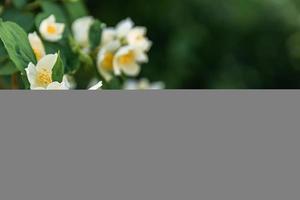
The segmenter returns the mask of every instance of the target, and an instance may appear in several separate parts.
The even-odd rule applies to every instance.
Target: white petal
[[[119,58],[116,54],[113,61],[113,70],[114,74],[118,76],[121,75],[121,68],[119,64],[118,59]]]
[[[46,90],[46,88],[40,87],[32,87],[29,89],[34,90]]]
[[[140,37],[144,38],[146,33],[146,28],[144,27],[136,27],[131,30],[129,32],[127,36],[127,38],[129,42],[129,43],[134,42],[136,41],[138,37]]]
[[[129,45],[134,46],[139,48],[143,51],[149,51],[150,48],[152,44],[145,35],[146,35],[147,29],[144,27],[135,27],[129,32],[127,36],[127,40],[129,44]]]
[[[99,69],[99,72],[101,75],[105,80],[106,81],[108,82],[112,80],[113,77],[111,73],[109,72],[108,72],[102,68],[101,67],[97,69]]]
[[[28,67],[25,69],[27,76],[29,82],[31,86],[35,86],[36,82],[35,84],[36,76],[36,67],[33,63],[29,63]]]
[[[47,88],[47,90],[68,90],[68,89],[64,83],[65,82],[60,83],[58,82],[53,82],[49,84]]]
[[[54,15],[52,15],[42,21],[40,25],[40,30],[43,26],[44,29],[46,27],[47,29],[48,24],[52,24],[55,23],[56,19]]]
[[[99,65],[102,60],[102,59],[106,52],[106,50],[102,48],[103,49],[100,49],[97,55],[97,64]]]
[[[113,67],[115,75],[121,75],[122,71],[127,75],[132,76],[136,76],[140,71],[140,66],[138,66],[136,62],[135,64],[134,62],[128,65],[121,65],[118,60],[122,56],[129,53],[129,51],[134,51],[133,47],[131,46],[127,46],[120,48],[116,54],[113,63]]]
[[[45,38],[43,39],[47,39],[45,40],[52,42],[56,42],[62,39],[63,36],[58,34],[54,35],[45,34],[43,37]]]
[[[107,71],[102,65],[103,59],[104,59],[106,54],[108,53],[112,53],[114,55],[116,50],[121,46],[119,45],[121,45],[119,41],[115,41],[111,42],[104,47],[102,47],[98,53],[97,58],[97,67],[99,72],[103,77],[106,81],[110,81],[112,78],[111,71]],[[113,66],[113,63],[112,64]]]
[[[134,25],[133,21],[129,18],[126,19],[122,21],[118,24],[116,29],[117,31],[118,37],[122,38],[126,36],[133,27]]]
[[[137,32],[135,33],[142,35],[146,35],[147,31],[147,28],[145,27],[138,26],[136,27],[131,31]]]
[[[102,81],[99,82],[95,85],[88,89],[91,90],[99,90],[102,86]]]
[[[36,55],[37,59],[40,59],[45,56],[46,52],[43,44],[40,38],[37,34],[38,33],[34,32],[30,34],[29,33],[28,37],[30,44]]]
[[[46,22],[51,23],[55,23],[56,21],[56,17],[54,15],[50,15],[47,19],[45,19]]]
[[[62,82],[65,86],[67,88],[71,88],[72,86],[72,84],[74,85],[74,84],[73,82],[71,85],[71,83],[68,78],[72,79],[71,78],[73,77],[66,75],[64,75],[63,78]]]
[[[88,44],[88,40],[89,30],[94,21],[94,18],[90,16],[86,16],[88,17],[83,17],[78,19],[73,22],[72,26],[72,30],[75,40],[83,46],[87,46]]]
[[[130,46],[125,46],[121,48],[120,48],[116,54],[116,57],[118,57],[128,53],[130,51],[134,50],[134,47]]]
[[[138,45],[142,50],[147,52],[148,51],[149,51],[152,46],[152,42],[150,40],[146,39],[139,44],[141,45]]]
[[[47,20],[43,20],[40,25],[39,30],[39,31],[43,37],[44,38],[47,33],[47,30],[48,24]]]
[[[61,34],[59,35],[63,34],[65,28],[65,24],[63,23],[56,23],[57,30],[58,34]]]
[[[44,47],[40,38],[37,34],[38,33],[35,32],[28,34],[28,38],[31,45],[32,46],[37,46],[41,48],[45,48]]]
[[[46,69],[52,71],[53,68],[56,63],[58,56],[58,54],[49,54],[45,56],[38,62],[38,63],[36,67],[37,70],[44,69]]]
[[[111,72],[109,72],[103,68],[103,67],[102,63],[106,53],[108,52],[104,49],[101,49],[98,54],[97,57],[97,67],[99,72],[106,81],[110,81],[112,77],[110,73]]]
[[[124,65],[120,67],[121,69],[126,75],[131,76],[136,76],[140,73],[141,69],[140,65],[137,64],[137,63],[133,63],[129,65]]]
[[[115,41],[116,33],[115,29],[111,28],[105,28],[102,33],[102,37],[101,42],[102,40],[102,45],[106,45],[108,43],[112,42],[114,39]]]
[[[116,76],[120,76],[121,74],[121,69],[118,65],[114,64],[113,69],[114,73]]]
[[[134,52],[136,53],[136,60],[141,63],[147,63],[148,62],[148,58],[147,54],[143,53],[145,52],[139,51]]]
[[[119,47],[120,49],[121,45],[120,41],[116,40],[108,43],[106,43],[108,44],[103,47],[103,48],[110,52],[115,52]]]

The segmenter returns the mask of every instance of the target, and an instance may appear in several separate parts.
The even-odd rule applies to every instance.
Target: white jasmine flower
[[[29,41],[35,55],[37,60],[39,60],[46,55],[45,49],[43,44],[40,38],[37,34],[36,32],[29,34],[28,37]]]
[[[121,75],[122,73],[129,76],[136,76],[140,73],[141,69],[140,64],[148,62],[148,57],[146,53],[151,47],[151,42],[146,38],[146,34],[147,30],[143,27],[135,27],[134,29],[134,24],[131,19],[127,18],[119,23],[115,28],[107,28],[103,30],[102,37],[101,48],[98,54],[98,68],[100,73],[104,78],[107,81],[111,80],[112,74],[117,75]]]
[[[126,19],[121,21],[116,27],[116,33],[119,38],[125,38],[129,32],[133,27],[134,25],[133,21],[129,18]]]
[[[73,22],[72,26],[73,36],[74,34],[74,39],[84,48],[88,48],[89,44],[89,32],[90,28],[94,22],[94,18],[90,16],[86,16],[88,17],[83,17],[78,19]]]
[[[57,23],[54,15],[51,15],[51,16],[43,20],[40,25],[39,30],[43,38],[48,41],[54,42],[58,41],[62,39],[65,27],[66,26],[62,23]]]
[[[120,48],[121,45],[119,41],[114,41],[107,44],[107,45],[100,49],[100,50],[97,57],[97,65],[99,72],[107,82],[111,80],[114,67],[113,68],[113,63],[115,56],[116,51]]]
[[[148,57],[142,52],[138,50],[132,46],[126,46],[121,48],[120,48],[116,54],[113,61],[113,66],[114,72],[116,75],[120,75],[123,73],[129,76],[136,76],[140,73],[141,69],[140,64],[148,61]]]
[[[136,27],[132,29],[131,29],[127,35],[127,40],[129,45],[134,46],[138,48],[142,51],[149,51],[151,47],[152,43],[146,38],[146,34],[147,30],[145,27]]]
[[[165,88],[164,83],[160,82],[152,83],[152,84],[146,79],[141,79],[140,81],[130,80],[129,79],[126,83],[125,81],[124,88],[126,90],[161,90]]]
[[[65,77],[64,79],[61,83],[52,81],[52,70],[57,60],[58,56],[58,54],[50,54],[45,56],[40,60],[39,60],[36,66],[32,63],[29,63],[28,68],[26,68],[26,71],[28,79],[30,84],[30,88],[33,90],[64,90],[69,89],[68,84]]]

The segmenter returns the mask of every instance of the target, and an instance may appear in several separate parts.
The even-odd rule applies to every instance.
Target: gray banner
[[[9,200],[173,200],[298,200],[300,196],[300,133],[300,93],[295,91],[263,91],[259,92],[253,91],[242,92],[230,91],[196,91],[102,92],[30,92],[2,91],[0,97],[0,199]]]

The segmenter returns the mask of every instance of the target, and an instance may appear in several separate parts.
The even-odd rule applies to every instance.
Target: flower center
[[[50,35],[51,34],[55,34],[57,31],[57,29],[55,25],[53,24],[49,25],[48,24],[47,31]]]
[[[52,75],[50,71],[46,69],[42,69],[38,71],[37,72],[36,81],[38,85],[45,87],[47,87],[51,82],[52,84]]]
[[[134,55],[133,51],[130,51],[126,54],[125,54],[119,58],[119,60],[120,64],[125,65],[127,65],[133,63],[135,59],[135,55]]]
[[[105,70],[109,70],[109,71],[113,69],[113,60],[114,56],[113,53],[109,53],[111,52],[107,53],[104,55],[104,57],[102,63],[102,65]]]

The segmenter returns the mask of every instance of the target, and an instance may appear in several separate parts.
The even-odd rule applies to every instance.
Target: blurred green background
[[[91,14],[112,26],[126,17],[131,17],[136,24],[146,26],[148,30],[148,36],[155,43],[150,53],[150,63],[143,66],[143,73],[141,77],[148,77],[153,81],[163,80],[168,88],[189,89],[201,88],[208,89],[225,89],[229,88],[236,89],[287,89],[300,88],[300,1],[296,0],[150,0],[128,0],[124,1],[116,0],[86,0]]]

